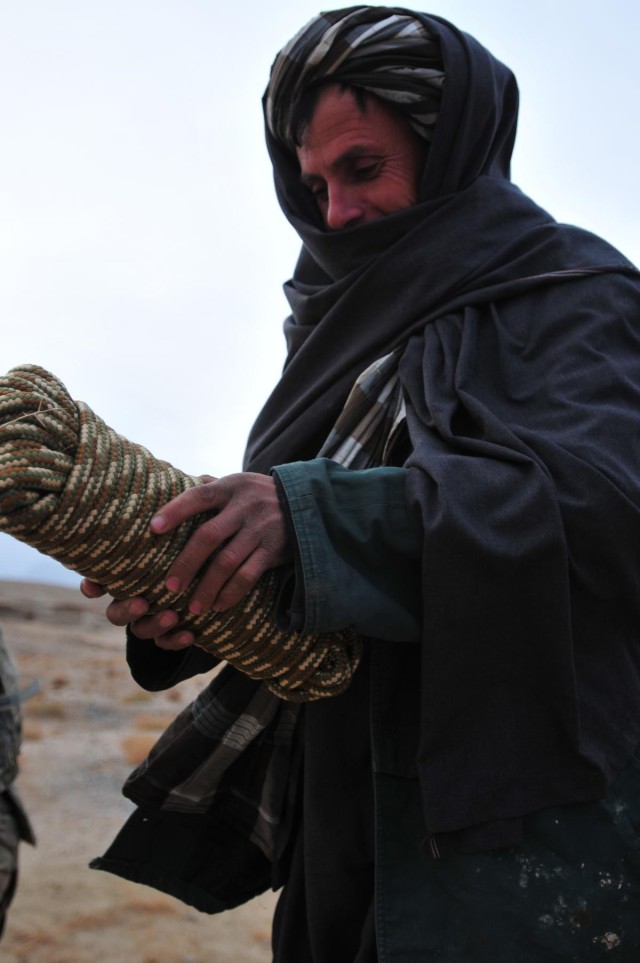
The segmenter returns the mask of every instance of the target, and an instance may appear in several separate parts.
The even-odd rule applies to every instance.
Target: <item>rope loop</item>
[[[361,658],[361,641],[353,629],[315,636],[280,632],[275,619],[283,574],[278,570],[267,571],[241,602],[227,612],[193,615],[187,611],[194,584],[181,593],[170,593],[164,584],[165,573],[197,527],[209,516],[205,513],[191,518],[170,533],[153,535],[148,524],[161,507],[175,496],[201,482],[115,432],[82,401],[73,402],[62,382],[43,368],[25,364],[0,377],[0,530],[22,541],[82,576],[101,584],[115,599],[144,595],[151,614],[170,607],[181,615],[176,631],[184,628],[194,633],[198,645],[266,686],[283,699],[299,702],[337,695],[347,687]]]

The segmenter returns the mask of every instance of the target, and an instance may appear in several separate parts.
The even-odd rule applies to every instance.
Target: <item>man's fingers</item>
[[[192,645],[194,641],[193,633],[183,629],[178,632],[167,632],[166,630],[175,626],[179,620],[176,613],[168,611],[157,615],[142,618],[130,626],[130,631],[133,636],[140,640],[154,641],[157,646],[164,650],[176,651]]]
[[[266,566],[258,573],[253,581],[248,580],[246,569],[247,562],[255,553],[256,544],[253,535],[244,531],[238,533],[231,541],[217,552],[200,578],[189,603],[189,609],[194,615],[213,608],[218,609],[218,599],[221,593],[230,582],[234,585],[234,596],[242,588],[242,594],[237,596],[237,602],[248,592]]]
[[[180,651],[194,644],[194,634],[186,631],[182,631],[177,633],[170,633],[156,637],[155,642],[157,647],[166,651]]]
[[[144,598],[138,597],[134,597],[129,599],[112,601],[106,609],[106,615],[109,621],[116,626],[123,627],[140,619],[148,610],[148,605]]]
[[[142,600],[128,600],[120,603],[111,603],[116,607],[116,611],[109,616],[111,621],[118,620],[115,624],[130,624],[130,632],[137,639],[154,641],[158,647],[165,650],[178,651],[193,644],[194,636],[192,632],[183,629],[177,632],[170,631],[179,623],[179,616],[174,610],[168,610],[149,616],[144,615],[134,620],[130,619],[124,623],[120,620],[127,618],[134,606],[129,603]]]
[[[268,567],[264,553],[255,551],[246,561],[243,565],[236,570],[232,576],[221,588],[213,603],[216,610],[221,612],[226,610],[240,602],[255,584]]]
[[[158,535],[173,529],[188,519],[196,515],[216,510],[224,496],[218,481],[213,479],[182,493],[162,507],[150,523],[151,530]]]
[[[107,594],[107,590],[99,584],[88,579],[83,579],[80,584],[80,591],[86,598],[93,599],[100,598]]]
[[[217,558],[218,551],[225,541],[235,533],[229,527],[229,519],[222,521],[218,515],[199,526],[170,566],[165,583],[169,591],[176,593],[183,591],[196,577],[209,558]],[[246,554],[239,561],[245,558]]]
[[[264,546],[260,546],[254,552],[250,549],[242,552],[243,557],[241,561],[231,553],[231,545],[218,554],[200,580],[190,600],[189,609],[194,614],[200,614],[211,609],[222,612],[239,603],[254,586],[265,571],[274,566],[274,560]]]

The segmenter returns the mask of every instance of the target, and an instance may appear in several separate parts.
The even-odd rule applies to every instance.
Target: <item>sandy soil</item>
[[[104,852],[132,808],[119,791],[123,781],[171,719],[195,696],[203,681],[190,680],[168,693],[146,694],[130,679],[124,660],[122,634],[103,619],[103,602],[88,602],[74,589],[38,584],[0,581],[0,622],[23,682],[36,678],[42,691],[24,704],[24,734],[18,787],[37,834],[37,847],[21,846],[19,885],[0,947],[0,959],[6,963],[245,963],[268,963],[270,924],[275,898],[271,893],[222,916],[207,916],[155,890],[88,869],[89,860]]]

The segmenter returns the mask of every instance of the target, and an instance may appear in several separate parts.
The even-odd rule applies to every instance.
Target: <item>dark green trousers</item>
[[[394,846],[393,829],[384,842],[387,866],[391,871],[387,886],[379,878],[378,909],[384,924],[378,935],[379,963],[431,963],[439,960],[460,963],[640,963],[640,759],[636,756],[619,775],[606,798],[598,802],[546,809],[527,818],[524,844],[479,855],[448,857],[432,861],[417,858],[408,861]],[[420,824],[420,815],[408,793],[403,797],[398,780],[391,779],[387,787],[399,810],[396,816]]]

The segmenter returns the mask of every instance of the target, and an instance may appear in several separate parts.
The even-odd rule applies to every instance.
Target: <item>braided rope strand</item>
[[[269,690],[288,701],[309,701],[338,694],[347,687],[361,658],[361,642],[353,629],[315,636],[281,632],[276,626],[276,611],[281,584],[279,570],[268,571],[238,605],[222,613],[207,612],[195,617],[187,609],[193,586],[178,594],[167,591],[163,579],[170,565],[194,531],[209,515],[202,514],[186,521],[172,532],[157,536],[148,529],[151,519],[167,501],[201,482],[115,432],[83,402],[74,402],[61,382],[46,370],[34,365],[23,365],[0,377],[0,530],[26,543],[80,575],[103,585],[115,599],[144,595],[151,613],[170,607],[180,615],[178,628],[193,631],[198,645],[255,679],[262,679]]]

